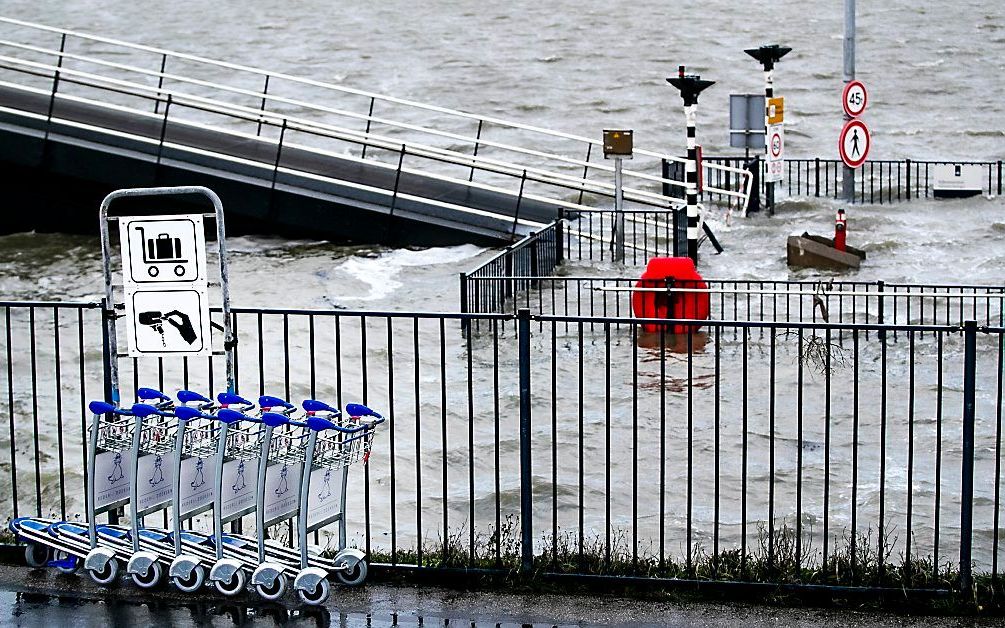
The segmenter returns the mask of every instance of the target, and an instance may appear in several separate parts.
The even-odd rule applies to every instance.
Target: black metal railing
[[[680,321],[538,314],[449,314],[234,308],[238,392],[368,403],[390,418],[367,466],[352,468],[347,516],[352,541],[381,562],[409,568],[459,567],[702,580],[749,581],[831,586],[941,588],[968,583],[970,565],[997,578],[1001,551],[1003,325],[760,321]],[[0,432],[0,482],[4,514],[40,514],[71,518],[82,512],[85,400],[102,396],[101,318],[95,304],[5,303],[0,314],[0,413],[8,418]],[[122,384],[126,401],[138,384],[209,391],[223,387],[222,359],[122,360]],[[701,326],[700,332],[671,336],[660,332],[668,325]],[[480,333],[460,334],[464,322],[478,321]]]
[[[868,160],[857,170],[855,186],[855,203],[882,204],[930,197],[933,193],[935,167],[941,165],[960,165],[980,168],[981,172],[981,192],[986,195],[1002,195],[1004,182],[1003,161],[949,161],[900,159],[896,160]],[[842,194],[841,181],[843,174],[843,163],[838,159],[805,158],[785,160],[785,178],[779,185],[791,196],[807,197],[840,198]],[[742,168],[746,160],[742,157],[704,157],[707,162]],[[760,192],[765,192],[765,182],[760,177]],[[702,198],[714,199],[714,195],[704,192]]]
[[[709,317],[725,321],[821,323],[867,323],[911,325],[960,325],[966,319],[999,326],[1005,323],[1005,286],[915,284],[860,281],[768,281],[704,279],[701,283],[678,280],[642,281],[638,278],[610,278],[559,275],[523,278],[520,290],[507,290],[507,298],[494,301],[469,301],[467,312],[516,314],[519,309],[527,308],[535,315],[590,317],[646,318],[673,317],[674,304],[697,298],[697,294],[707,293]],[[505,276],[469,276],[462,276],[468,294],[497,294],[513,280]],[[669,292],[646,295],[631,291],[636,286],[669,288]]]
[[[474,269],[460,275],[460,309],[462,313],[470,312],[501,311],[505,303],[515,295],[531,289],[538,283],[538,277],[551,275],[564,258],[563,242],[566,223],[562,217],[538,231],[503,249]],[[506,282],[490,284],[472,283],[475,278],[502,276],[509,278]]]

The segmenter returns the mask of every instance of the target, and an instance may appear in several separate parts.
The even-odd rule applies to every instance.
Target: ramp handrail
[[[266,104],[273,103],[366,122],[366,131],[362,132],[290,116],[283,117],[311,127],[353,136],[351,141],[375,145],[386,142],[422,151],[429,151],[472,169],[469,181],[473,179],[475,169],[511,176],[525,176],[529,179],[578,191],[581,201],[584,193],[612,196],[614,186],[607,180],[590,180],[590,172],[613,173],[613,167],[590,159],[593,146],[602,143],[598,140],[530,125],[488,117],[299,77],[113,39],[4,17],[0,17],[1,24],[58,34],[62,37],[59,49],[1,39],[0,46],[30,53],[51,55],[59,59],[55,65],[36,64],[54,73],[67,74],[78,72],[64,66],[67,59],[157,79],[157,86],[143,85],[90,73],[83,74],[144,89],[159,95],[194,98],[204,105],[210,104],[255,116],[254,121],[262,124],[283,114],[268,112]],[[271,78],[370,99],[370,111],[365,114],[346,109],[316,105],[297,98],[268,93]],[[474,136],[373,115],[373,105],[379,101],[478,122],[478,133]],[[485,124],[509,128],[586,145],[586,158],[581,159],[551,151],[534,149],[482,137]],[[261,91],[227,85],[166,72],[167,59],[175,59],[264,77],[265,85]],[[151,70],[133,65],[108,61],[92,55],[69,52],[66,47],[67,37],[76,38],[161,56],[161,70]],[[473,145],[472,154],[384,136],[370,132],[373,124]],[[260,108],[245,107],[210,98],[196,96],[163,87],[166,80],[261,100]],[[707,162],[704,169],[723,171],[736,176],[737,189],[705,187],[709,191],[745,202],[750,192],[750,175],[745,170]],[[533,165],[523,165],[479,155],[479,150],[487,148],[519,154],[542,161],[554,168],[584,168],[581,177]],[[630,200],[649,205],[667,206],[667,198],[655,192],[634,187],[625,187],[625,196]],[[639,181],[641,185],[667,183],[681,187],[683,182],[626,168],[624,176]],[[637,155],[680,162],[681,158],[640,148]],[[36,63],[5,56],[9,63]]]

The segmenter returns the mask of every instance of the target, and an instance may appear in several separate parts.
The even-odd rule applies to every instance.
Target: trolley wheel
[[[151,264],[148,268],[148,273],[150,277],[156,277],[159,275],[160,269],[155,265]]]
[[[180,265],[180,264],[175,266],[173,270],[175,275],[179,277],[181,277],[185,275],[186,269],[184,265]]]
[[[265,585],[259,584],[255,585],[257,593],[264,599],[272,601],[281,598],[284,594],[286,590],[288,582],[285,574],[281,573],[272,581],[271,585]]]
[[[89,569],[89,576],[98,584],[104,586],[108,586],[116,580],[119,572],[119,563],[117,559],[111,557],[101,570]]]
[[[231,596],[235,595],[242,591],[245,587],[246,581],[246,577],[243,569],[236,570],[232,577],[226,582],[219,580],[214,581],[214,585],[218,592],[224,595]]]
[[[362,559],[355,566],[347,570],[336,570],[335,575],[340,582],[348,586],[359,586],[365,581],[368,574],[368,566],[366,560]]]
[[[43,545],[35,543],[28,543],[25,548],[24,554],[26,563],[29,567],[36,568],[45,567],[50,559],[50,549]]]
[[[136,573],[130,574],[133,581],[138,587],[145,589],[149,589],[158,585],[162,579],[163,573],[162,565],[158,562],[153,562],[144,574]]]
[[[176,576],[172,577],[172,584],[179,590],[186,593],[191,593],[196,591],[204,585],[205,577],[205,568],[201,565],[196,565],[189,574],[187,578]]]
[[[297,592],[301,600],[308,605],[318,606],[322,605],[326,601],[330,594],[330,585],[327,579],[321,579],[318,583],[314,590],[309,592],[299,588]]]
[[[53,559],[56,561],[64,561],[68,559],[72,559],[72,566],[67,567],[61,565],[57,565],[56,568],[59,572],[66,574],[74,574],[82,567],[82,560],[67,553],[61,550],[55,550],[53,553]]]

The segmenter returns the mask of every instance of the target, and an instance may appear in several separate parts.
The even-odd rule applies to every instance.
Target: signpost
[[[784,136],[781,127],[783,121],[784,103],[783,99],[774,97],[773,80],[773,72],[775,64],[783,57],[790,52],[792,48],[772,44],[753,49],[745,49],[746,53],[760,62],[764,70],[766,106],[764,110],[764,126],[766,130],[766,170],[765,174],[766,188],[766,199],[769,215],[773,214],[774,204],[774,185],[783,179],[782,155],[784,147]],[[776,132],[778,140],[774,147],[772,140],[772,126],[777,126]],[[777,158],[772,156],[776,147],[778,152]],[[772,168],[773,159],[776,163]]]
[[[117,405],[120,401],[118,362],[120,357],[225,356],[226,391],[234,392],[234,338],[230,308],[224,217],[222,203],[214,192],[202,186],[123,189],[110,193],[102,202],[99,215],[105,297],[103,304],[106,375],[106,399]],[[200,196],[212,203],[213,211],[199,214],[121,215],[110,210],[118,201],[154,198],[161,199],[172,196]],[[121,290],[113,283],[112,262],[111,222],[118,222],[123,280]],[[215,223],[216,260],[212,268],[208,264],[204,221],[208,218]],[[223,330],[223,337],[213,342],[210,318],[211,295],[222,312],[219,328]],[[125,309],[127,352],[120,354],[117,319],[121,317],[118,308]],[[209,291],[211,270],[217,290]]]
[[[603,130],[603,146],[605,159],[614,159],[615,189],[615,212],[614,231],[612,243],[613,256],[615,261],[624,261],[625,255],[625,246],[623,201],[622,166],[623,159],[633,159],[633,130]]]

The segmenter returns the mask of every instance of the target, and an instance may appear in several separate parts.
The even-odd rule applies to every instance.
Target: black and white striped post
[[[792,49],[774,44],[745,50],[746,53],[760,62],[764,70],[765,90],[765,166],[771,160],[771,139],[768,137],[770,102],[774,98],[773,79],[773,70],[776,63]],[[774,195],[775,181],[766,176],[766,203],[769,215],[774,213]]]
[[[702,91],[713,85],[713,81],[703,80],[697,75],[686,75],[683,64],[679,69],[678,76],[666,79],[669,83],[678,89],[683,100],[687,132],[687,157],[685,167],[685,189],[686,199],[688,256],[697,264],[698,256],[699,222],[698,203],[698,166],[696,136],[696,116],[698,96]]]

